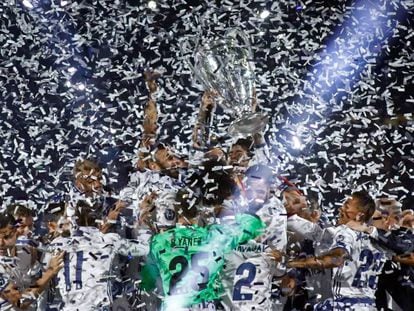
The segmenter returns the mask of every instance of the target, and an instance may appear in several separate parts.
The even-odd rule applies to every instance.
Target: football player
[[[365,191],[353,192],[351,197],[345,201],[339,212],[338,226],[333,237],[333,242],[326,254],[319,256],[313,256],[301,259],[296,259],[288,262],[288,267],[299,268],[333,269],[332,288],[333,297],[316,306],[314,310],[376,310],[375,303],[375,291],[377,287],[377,280],[386,259],[384,251],[379,248],[374,247],[368,234],[351,229],[346,223],[353,221],[362,224],[367,223],[371,218],[375,210],[375,202]]]
[[[277,307],[275,299],[271,299],[272,280],[285,274],[284,266],[277,265],[274,259],[278,252],[285,253],[287,240],[286,231],[287,212],[282,204],[271,192],[271,187],[274,183],[273,173],[269,167],[262,165],[253,165],[245,173],[245,180],[247,201],[246,212],[258,216],[266,225],[263,234],[259,237],[235,248],[225,256],[226,263],[223,273],[226,292],[222,304],[229,310],[271,310]]]
[[[63,257],[64,253],[58,253],[50,258],[46,269],[43,272],[40,265],[37,261],[33,262],[33,258],[30,252],[18,252],[16,245],[17,235],[16,222],[14,218],[7,214],[1,213],[0,218],[0,310],[37,310],[37,297],[44,291],[48,284],[57,274],[62,267]]]

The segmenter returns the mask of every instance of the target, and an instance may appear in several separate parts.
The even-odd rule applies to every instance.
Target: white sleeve
[[[322,235],[323,229],[318,225],[296,215],[293,215],[287,219],[287,230],[295,233],[302,239],[308,239],[314,241],[318,241]]]
[[[351,229],[347,229],[346,227],[339,227],[335,234],[333,238],[333,242],[329,250],[332,250],[337,248],[341,248],[346,250],[350,256],[352,256],[353,250],[352,246],[354,245],[355,241],[354,237],[353,236],[350,232]]]
[[[124,239],[120,239],[118,245],[117,249],[117,253],[126,256],[139,257],[148,255],[150,250],[150,244],[152,233],[148,230],[141,230],[137,236],[137,238],[133,240]]]

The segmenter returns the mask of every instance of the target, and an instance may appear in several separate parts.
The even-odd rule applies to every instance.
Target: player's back
[[[338,247],[346,249],[350,257],[344,261],[343,266],[333,269],[333,283],[332,287],[334,298],[339,298],[343,297],[375,299],[375,293],[377,286],[378,275],[380,274],[386,259],[384,252],[373,245],[368,235],[364,233],[355,231],[344,225],[339,227],[334,237],[333,248]]]
[[[263,227],[262,222],[257,217],[250,215],[245,215],[245,217],[238,220],[238,226],[212,225],[206,227],[192,226],[180,226],[155,236],[151,244],[151,253],[160,270],[165,297],[164,302],[164,308],[168,310],[178,309],[192,305],[218,299],[223,291],[219,277],[224,261],[224,254],[240,243],[255,237]]]
[[[165,308],[169,310],[173,307],[182,307],[192,304],[194,295],[200,295],[199,299],[195,299],[195,302],[207,301],[216,297],[214,293],[221,290],[213,280],[216,276],[215,272],[222,266],[223,260],[220,248],[224,239],[206,228],[195,226],[188,227],[177,227],[155,237],[151,246],[151,251],[154,255],[161,271],[161,276],[163,284],[164,294],[167,297],[165,301]],[[176,306],[177,302],[183,304]]]
[[[258,239],[265,244],[270,246],[274,249],[284,252],[286,250],[287,240],[287,214],[286,210],[281,201],[275,198],[276,197],[271,197],[268,202],[264,204],[264,206],[254,213],[265,223],[266,226],[262,235]]]
[[[257,238],[237,247],[225,257],[225,267],[223,271],[223,280],[226,294],[223,300],[224,307],[234,310],[265,310],[275,309],[275,302],[270,298],[273,277],[283,275],[286,269],[276,263],[270,256],[271,249],[276,249],[282,252],[285,252],[287,240],[286,231],[287,216],[286,211],[282,204],[276,199],[272,199],[255,213],[266,225],[262,235]]]
[[[116,254],[115,249],[120,237],[116,234],[102,234],[97,228],[89,227],[80,227],[79,230],[70,237],[60,237],[52,241],[51,246],[57,249],[65,251],[64,266],[60,271],[57,278],[59,289],[64,305],[62,310],[94,310],[110,305],[110,300],[108,287],[110,283],[111,273],[111,264]]]
[[[231,252],[225,256],[225,266],[223,270],[223,282],[225,290],[225,295],[223,298],[223,304],[226,310],[251,310],[254,306],[254,310],[269,310],[273,309],[274,302],[271,298],[271,290],[272,280],[276,270],[276,266],[275,261],[269,256],[270,247],[264,244],[253,241],[249,241],[248,243],[238,246]]]

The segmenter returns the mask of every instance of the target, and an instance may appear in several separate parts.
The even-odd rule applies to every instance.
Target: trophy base
[[[268,116],[263,113],[259,112],[257,113],[253,113],[242,117],[232,122],[229,127],[229,134],[232,136],[244,136],[242,137],[253,135],[262,131],[266,125],[268,121]]]

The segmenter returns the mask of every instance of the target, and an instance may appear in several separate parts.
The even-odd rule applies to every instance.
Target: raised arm
[[[149,92],[148,101],[144,109],[143,134],[141,142],[141,146],[147,148],[154,144],[157,130],[158,126],[158,113],[156,103],[154,96],[158,88],[156,80],[160,75],[159,73],[152,71],[145,71],[144,76],[147,86]]]
[[[193,147],[200,148],[205,145],[209,138],[209,133],[208,129],[209,123],[212,117],[215,106],[214,96],[217,94],[213,91],[205,91],[203,95],[196,124],[194,126],[192,135]]]

